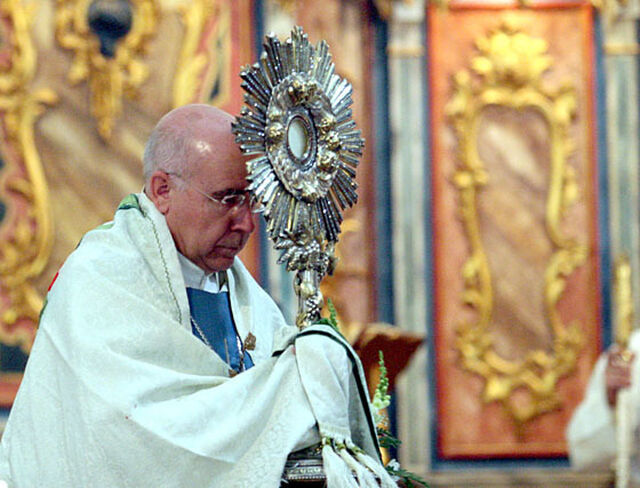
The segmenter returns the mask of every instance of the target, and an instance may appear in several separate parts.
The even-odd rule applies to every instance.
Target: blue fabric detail
[[[243,370],[241,362],[241,353],[238,346],[238,337],[232,315],[228,292],[214,293],[187,287],[187,292],[191,314],[199,326],[216,353],[236,371]],[[244,359],[244,369],[248,369],[253,366],[253,361],[245,350]],[[192,322],[192,333],[201,340],[205,342]]]

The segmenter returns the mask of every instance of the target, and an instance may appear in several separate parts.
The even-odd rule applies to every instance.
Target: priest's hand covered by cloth
[[[144,158],[145,192],[126,196],[110,222],[88,233],[63,265],[48,294],[35,342],[2,439],[0,454],[0,478],[14,488],[54,487],[279,487],[288,454],[321,442],[328,487],[395,486],[382,466],[361,363],[347,342],[329,326],[315,325],[302,331],[286,324],[279,309],[237,257],[255,226],[247,187],[245,159],[236,146],[230,128],[233,117],[208,105],[189,105],[174,110],[161,119],[147,143]]]

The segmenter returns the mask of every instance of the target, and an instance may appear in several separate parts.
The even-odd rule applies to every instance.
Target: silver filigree
[[[277,249],[283,251],[278,261],[297,273],[294,284],[299,301],[297,324],[302,328],[318,319],[322,302],[318,282],[335,267],[334,247],[338,239],[343,211],[357,202],[355,171],[362,153],[364,142],[352,119],[352,88],[350,83],[337,75],[327,43],[321,40],[314,48],[300,27],[294,27],[290,37],[282,44],[274,34],[267,35],[259,62],[242,70],[245,105],[233,126],[237,142],[244,153],[257,156],[247,163],[249,187],[254,199],[264,211],[268,232]]]

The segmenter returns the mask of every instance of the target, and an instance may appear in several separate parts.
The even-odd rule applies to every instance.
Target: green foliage
[[[419,484],[417,485],[428,488],[428,485],[426,481],[417,475],[402,468],[398,466],[396,467],[391,467],[387,464],[386,469],[392,476],[396,476],[402,480],[406,488],[416,488],[415,482]]]
[[[380,426],[376,428],[377,431],[380,447],[385,448],[396,448],[400,446],[401,442],[398,438],[394,437],[389,431]]]
[[[389,382],[387,369],[385,365],[383,352],[379,350],[379,356],[380,378],[374,394],[372,405],[374,412],[374,417],[379,443],[381,448],[397,448],[402,443],[399,439],[392,435],[390,431],[384,427],[389,423],[385,410],[389,405],[392,397],[388,394]],[[412,488],[416,487],[415,483],[428,488],[427,482],[413,473],[401,468],[397,461],[393,461],[384,466],[391,475],[401,478],[406,488]]]
[[[379,357],[380,379],[375,391],[372,404],[375,411],[379,414],[384,409],[388,407],[390,403],[391,397],[388,393],[389,381],[387,374],[387,370],[385,365],[383,352],[380,349],[379,353]]]
[[[317,323],[331,326],[333,328],[338,332],[340,332],[337,317],[337,312],[333,303],[329,297],[327,300],[327,307],[329,311],[330,315],[328,318],[324,317],[319,319]]]
[[[390,404],[391,398],[388,392],[389,385],[388,372],[385,364],[383,352],[379,350],[379,359],[380,377],[379,382],[375,390],[372,406],[379,443],[381,448],[396,448],[401,444],[400,440],[392,435],[390,431],[385,428],[388,424],[388,419],[385,410]],[[386,465],[385,469],[392,475],[402,480],[406,488],[428,487],[426,481],[413,473],[401,468],[398,462],[394,460]],[[329,317],[322,317],[317,323],[330,326],[340,333],[337,317],[337,312],[331,299],[327,299],[327,307],[329,311]]]

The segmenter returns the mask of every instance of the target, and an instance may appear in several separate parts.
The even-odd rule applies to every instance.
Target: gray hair
[[[188,164],[190,133],[189,128],[168,124],[159,123],[153,131],[146,144],[143,156],[143,172],[145,184],[148,183],[151,176],[156,170],[162,170],[181,175],[185,175],[189,170]]]

